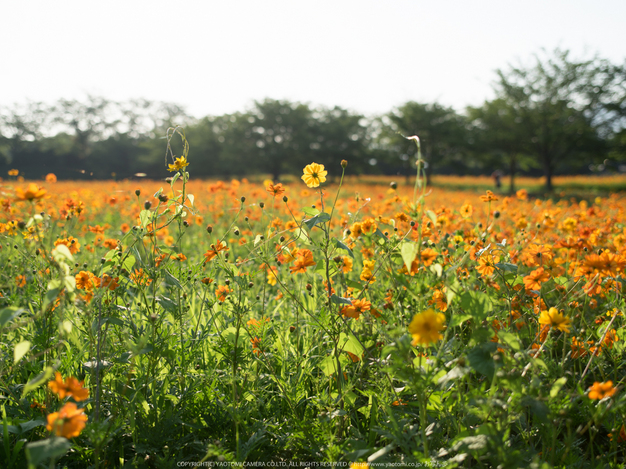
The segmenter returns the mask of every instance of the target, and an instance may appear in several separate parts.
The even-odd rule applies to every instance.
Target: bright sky
[[[626,16],[626,0],[534,0],[514,1],[492,0],[403,0],[286,0],[219,1],[199,0],[23,0],[3,3],[0,31],[2,62],[0,106],[30,100],[52,102],[60,98],[83,98],[88,92],[115,100],[138,98],[179,103],[197,117],[243,111],[255,100],[270,98],[306,102],[314,105],[339,106],[367,114],[384,113],[409,100],[441,103],[462,110],[467,104],[477,105],[492,97],[491,86],[497,69],[519,61],[529,63],[534,53],[558,47],[571,50],[575,58],[589,58],[595,53],[618,64],[626,59],[626,43],[623,23]]]

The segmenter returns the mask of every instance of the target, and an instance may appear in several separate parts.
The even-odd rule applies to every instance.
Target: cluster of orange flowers
[[[52,432],[57,436],[61,436],[67,438],[73,438],[78,436],[85,427],[88,419],[82,408],[78,408],[76,404],[72,402],[66,402],[58,412],[50,413],[47,417],[47,430]],[[89,397],[89,393],[88,389],[84,388],[84,382],[79,382],[75,377],[70,377],[64,380],[59,372],[56,372],[55,379],[49,382],[48,386],[51,391],[57,394],[60,399],[70,397],[77,401],[84,401]]]

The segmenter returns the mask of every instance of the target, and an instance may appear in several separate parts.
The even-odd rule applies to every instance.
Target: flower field
[[[193,158],[171,157],[169,181],[63,182],[50,175],[45,182],[18,181],[16,172],[0,183],[0,345],[0,392],[3,424],[2,467],[178,467],[203,462],[294,464],[326,461],[357,467],[518,467],[623,467],[626,454],[626,399],[624,391],[624,274],[626,266],[626,196],[619,194],[588,200],[540,200],[521,190],[514,196],[426,188],[418,169],[417,186],[328,183],[351,171],[348,161],[330,168],[312,163],[297,183],[193,180]]]

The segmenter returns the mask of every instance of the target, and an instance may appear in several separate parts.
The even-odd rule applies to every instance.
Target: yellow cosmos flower
[[[310,188],[319,187],[320,184],[325,182],[327,173],[323,165],[315,163],[311,163],[304,168],[303,173],[304,173],[301,178],[306,184]]]
[[[27,189],[17,188],[16,191],[17,197],[15,198],[19,201],[23,201],[27,200],[30,201],[37,199],[43,198],[46,194],[47,191],[33,183],[30,183]]]
[[[556,308],[552,307],[547,311],[542,311],[539,319],[539,323],[543,325],[548,325],[556,328],[564,332],[570,332],[571,322],[569,318],[562,315]]]
[[[173,172],[178,171],[184,168],[189,165],[189,163],[184,156],[182,156],[175,159],[174,164],[172,164],[168,165],[168,171]]]
[[[421,344],[422,345],[431,345],[444,337],[439,333],[444,329],[445,318],[444,314],[435,312],[432,308],[415,315],[409,326],[409,331],[412,335],[413,339],[413,345]]]

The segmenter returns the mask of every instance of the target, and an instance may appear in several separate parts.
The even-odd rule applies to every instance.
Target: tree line
[[[16,168],[26,177],[36,179],[50,173],[66,179],[128,177],[140,173],[154,179],[166,176],[163,139],[168,126],[183,125],[191,149],[194,177],[241,177],[259,173],[268,174],[275,180],[286,174],[299,174],[304,166],[312,161],[331,166],[344,159],[349,160],[352,174],[387,174],[408,176],[414,173],[415,145],[404,136],[419,135],[428,178],[434,174],[490,174],[495,171],[510,175],[512,191],[516,174],[546,175],[546,189],[552,190],[552,175],[562,173],[586,173],[591,169],[623,166],[626,150],[626,67],[596,56],[587,60],[574,60],[566,50],[536,55],[529,66],[512,66],[498,71],[494,86],[495,98],[477,107],[468,107],[461,112],[437,103],[408,102],[380,116],[366,116],[338,107],[328,108],[303,103],[269,99],[255,102],[245,111],[217,116],[191,117],[177,104],[139,100],[117,102],[91,95],[82,101],[62,99],[53,104],[31,102],[0,107],[0,171]]]

